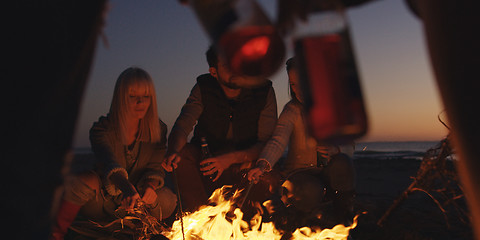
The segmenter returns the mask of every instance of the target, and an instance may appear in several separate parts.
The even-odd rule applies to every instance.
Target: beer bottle
[[[201,143],[202,159],[204,159],[211,158],[212,156],[209,149],[208,144],[205,137],[202,137],[201,139]]]
[[[359,79],[349,34],[348,23],[345,13],[345,8],[340,0],[330,0],[328,1],[319,1],[318,5],[311,8],[307,18],[307,22],[298,20],[296,26],[293,39],[295,43],[296,65],[304,98],[307,114],[307,120],[310,132],[318,141],[336,144],[348,143],[365,134],[367,129],[367,121]]]
[[[208,144],[205,137],[201,137],[201,144],[202,160],[204,160],[213,157],[209,149]],[[206,163],[199,166],[202,168],[209,166],[212,163]],[[217,173],[216,173],[209,175],[209,179],[213,179],[215,178]]]

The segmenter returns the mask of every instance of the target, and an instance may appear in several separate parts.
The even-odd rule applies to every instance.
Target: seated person
[[[355,173],[351,157],[341,151],[340,147],[332,145],[319,144],[314,138],[310,136],[307,129],[302,95],[295,66],[295,58],[287,60],[287,71],[289,78],[291,100],[285,106],[280,116],[272,137],[263,149],[257,162],[257,167],[252,169],[248,174],[248,179],[257,182],[264,173],[269,172],[274,168],[279,171],[283,178],[292,180],[283,189],[293,195],[289,197],[284,194],[283,200],[285,204],[293,204],[298,210],[310,211],[320,206],[323,196],[331,199],[333,203],[335,214],[340,219],[353,217],[353,203],[355,183]],[[288,144],[288,153],[281,166],[277,165],[286,148]],[[313,181],[317,183],[308,184],[316,187],[306,188],[300,191],[298,190],[306,185],[305,181]],[[348,146],[341,147],[347,152]],[[316,176],[317,180],[313,180],[312,176]],[[325,185],[326,194],[323,187],[317,187]]]
[[[246,81],[245,77],[232,74],[228,68],[225,60],[218,55],[214,47],[210,47],[206,54],[210,72],[199,76],[169,135],[166,159],[164,166],[167,171],[173,171],[172,166],[176,168],[179,189],[182,197],[182,205],[186,211],[194,211],[200,206],[208,203],[208,199],[214,190],[225,185],[234,185],[240,182],[242,177],[239,171],[242,165],[246,166],[256,160],[266,141],[270,138],[277,120],[277,108],[275,94],[270,81],[265,81],[265,84],[254,88],[243,88],[239,83]],[[213,157],[202,160],[201,143],[201,138],[205,138]],[[187,143],[188,137],[194,127],[193,138]]]
[[[96,160],[96,168],[88,172],[68,177],[65,183],[65,191],[52,233],[52,239],[62,239],[79,211],[83,217],[96,222],[111,221],[115,219],[114,212],[121,206],[127,209],[133,209],[137,201],[142,201],[149,213],[160,221],[170,216],[176,207],[176,196],[171,190],[164,186],[164,172],[161,165],[164,158],[166,147],[166,126],[158,117],[155,91],[152,79],[147,72],[142,69],[131,67],[122,72],[117,80],[108,116],[103,116],[94,124],[90,131],[90,141]]]

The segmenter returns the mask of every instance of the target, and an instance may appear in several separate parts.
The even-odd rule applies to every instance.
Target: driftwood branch
[[[416,176],[413,177],[413,181],[397,198],[378,221],[376,225],[382,226],[387,219],[396,208],[403,202],[415,191],[420,191],[425,193],[433,200],[444,216],[447,227],[451,228],[448,219],[448,212],[445,207],[451,204],[462,222],[467,223],[468,221],[468,214],[464,207],[462,207],[457,204],[457,200],[463,198],[463,192],[459,183],[455,169],[448,169],[448,161],[455,163],[456,159],[453,159],[453,151],[450,145],[448,136],[435,147],[428,150],[423,157],[422,162]],[[439,118],[439,119],[448,129],[448,126]]]

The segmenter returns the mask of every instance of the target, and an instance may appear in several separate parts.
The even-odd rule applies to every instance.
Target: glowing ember
[[[216,206],[204,206],[196,212],[186,214],[183,219],[186,240],[197,240],[201,239],[210,240],[225,240],[230,239],[241,240],[246,239],[267,240],[278,240],[282,238],[283,233],[275,228],[272,222],[263,223],[259,213],[248,223],[242,220],[243,214],[237,207],[231,215],[231,210],[234,203],[234,199],[238,198],[240,192],[235,192],[232,198],[225,200],[224,195],[225,187],[216,190],[209,199]],[[316,240],[325,239],[334,240],[347,239],[350,230],[356,227],[357,217],[355,217],[354,222],[351,226],[338,225],[330,229],[313,229],[305,227],[296,230],[291,239],[300,240]],[[180,220],[176,220],[173,225],[171,231],[162,233],[168,238],[172,240],[183,240]]]

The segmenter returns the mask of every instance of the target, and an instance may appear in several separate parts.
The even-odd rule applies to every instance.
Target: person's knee
[[[177,205],[177,196],[170,189],[166,187],[163,187],[157,190],[157,201],[161,207],[162,215],[162,219],[168,218],[174,211]]]
[[[310,172],[305,171],[303,172],[299,172],[292,175],[287,179],[282,186],[283,187],[282,196],[282,200],[286,205],[290,204],[299,210],[304,212],[308,212],[319,207],[324,197],[325,193],[325,184],[319,177],[315,175]]]
[[[85,173],[76,175],[68,176],[65,181],[65,189],[64,198],[70,201],[79,205],[83,205],[90,200],[95,197],[99,193],[101,184],[99,178],[96,174],[92,172]]]
[[[338,153],[340,154],[333,155],[328,164],[330,168],[341,169],[349,169],[353,168],[353,162],[351,158],[347,155],[342,153]]]
[[[201,152],[199,147],[193,144],[189,143],[187,143],[182,149],[179,153],[179,154],[182,159],[182,160],[191,161],[195,162],[196,159],[200,158]]]
[[[92,172],[87,172],[89,173],[84,173],[77,176],[80,181],[85,185],[92,189],[93,190],[98,192],[100,189],[101,184],[98,175]]]
[[[280,172],[275,170],[273,170],[263,175],[259,184],[265,186],[264,189],[269,191],[264,193],[269,195],[274,193],[278,191],[280,188],[282,181],[282,177]]]
[[[195,171],[194,170],[198,171],[201,154],[200,149],[196,146],[192,144],[188,143],[182,149],[179,153],[181,160],[178,165],[177,170],[177,172],[181,175],[187,174],[191,174],[190,170],[191,171]]]
[[[326,169],[326,173],[329,179],[330,184],[333,189],[337,190],[352,190],[355,186],[355,172],[352,159],[345,154],[337,154],[331,159]]]

